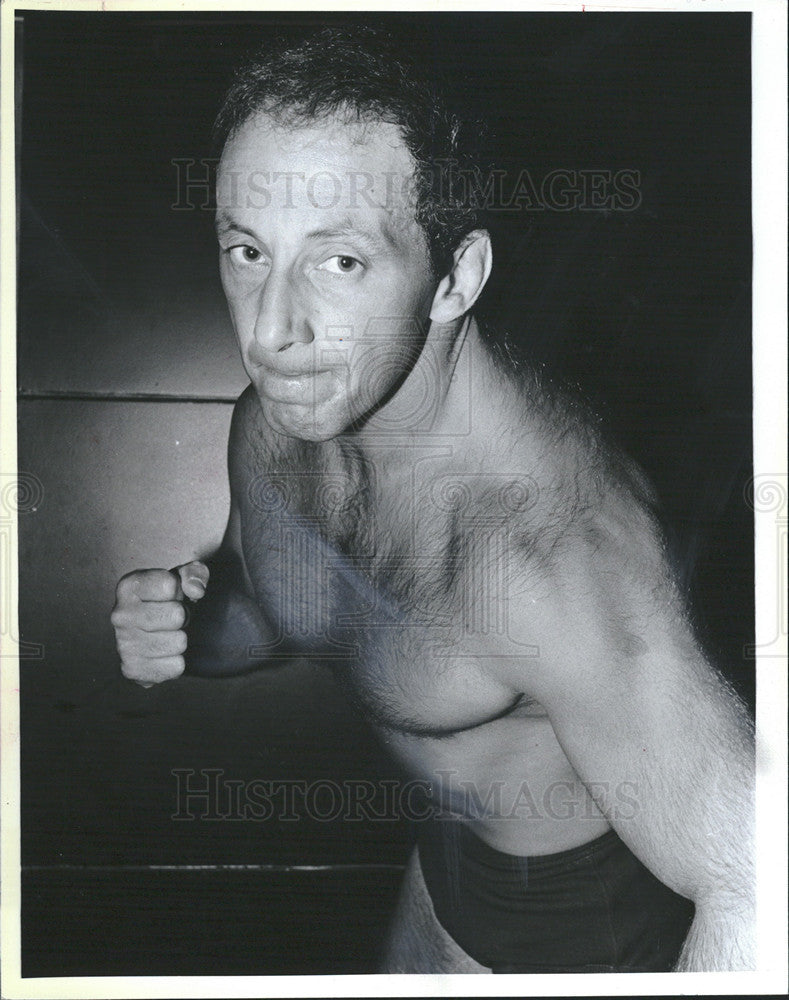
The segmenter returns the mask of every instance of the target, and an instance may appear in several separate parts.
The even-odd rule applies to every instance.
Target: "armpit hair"
[[[548,572],[554,560],[561,559],[565,543],[575,543],[580,536],[593,546],[602,524],[613,519],[620,525],[623,534],[650,551],[653,568],[659,564],[663,581],[676,578],[663,521],[664,515],[656,491],[641,466],[618,445],[600,417],[578,389],[562,383],[544,368],[529,363],[520,355],[507,336],[487,339],[486,343],[503,377],[517,384],[520,414],[513,414],[509,428],[501,428],[513,454],[530,454],[539,501],[515,527],[519,550],[538,567]],[[530,436],[528,442],[518,440],[517,434]],[[528,428],[518,432],[511,428]]]

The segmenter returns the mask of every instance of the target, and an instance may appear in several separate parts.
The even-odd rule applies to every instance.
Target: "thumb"
[[[204,595],[209,579],[209,571],[207,566],[199,561],[193,561],[176,568],[184,595],[193,601],[199,601]]]

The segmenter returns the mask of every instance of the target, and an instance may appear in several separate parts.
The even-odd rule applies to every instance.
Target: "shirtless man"
[[[406,872],[383,972],[735,970],[754,966],[754,910],[751,844],[752,750],[747,714],[699,649],[671,574],[646,485],[632,463],[606,445],[581,410],[487,344],[472,313],[493,264],[490,241],[470,206],[433,183],[443,162],[463,162],[462,130],[440,102],[374,39],[330,30],[246,68],[227,97],[218,122],[224,145],[218,174],[217,219],[221,276],[250,385],[235,406],[229,441],[230,517],[222,547],[213,563],[133,572],[119,582],[113,619],[124,675],[144,685],[170,681],[185,670],[220,676],[303,654],[325,658],[392,752],[415,776],[429,782],[444,817],[425,823]]]

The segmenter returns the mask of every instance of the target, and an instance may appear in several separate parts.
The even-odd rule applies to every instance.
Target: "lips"
[[[329,374],[327,370],[291,372],[285,373],[265,367],[258,374],[257,384],[263,395],[276,402],[287,403],[303,403],[319,402],[327,396],[329,387],[322,376]]]
[[[282,370],[266,365],[261,368],[266,377],[274,377],[284,379],[291,379],[308,378],[316,376],[325,372],[325,369],[319,370],[312,369],[304,370]]]

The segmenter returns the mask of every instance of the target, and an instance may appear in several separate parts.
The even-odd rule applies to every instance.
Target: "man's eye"
[[[238,245],[227,249],[229,254],[234,263],[243,264],[256,264],[261,262],[263,257],[262,253],[254,247],[250,245]]]
[[[317,267],[317,269],[336,274],[350,274],[363,268],[361,262],[349,255],[336,255],[329,258]]]

